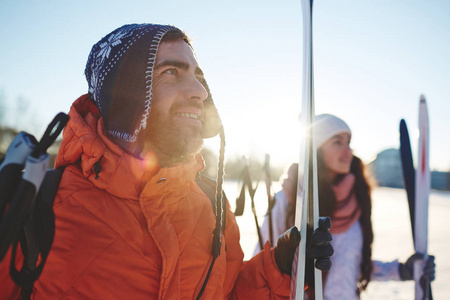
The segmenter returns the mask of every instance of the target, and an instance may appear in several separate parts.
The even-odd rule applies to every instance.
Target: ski
[[[413,243],[415,239],[414,221],[415,201],[415,171],[414,167],[409,135],[407,127],[405,120],[402,119],[400,123],[400,154],[402,165],[403,174],[405,190],[406,190],[409,208],[411,225],[412,231]],[[429,283],[429,299],[432,300],[431,286]]]
[[[415,246],[415,208],[416,178],[416,172],[414,168],[413,159],[410,140],[406,122],[402,119],[400,122],[400,155],[401,159],[404,182],[405,189],[407,194],[412,232],[413,241]],[[428,282],[428,290],[429,292],[428,299],[432,300],[431,284]],[[423,299],[419,297],[415,299]]]
[[[414,243],[415,251],[424,255],[424,259],[414,263],[415,296],[416,300],[430,300],[431,287],[429,283],[421,281],[423,267],[427,258],[428,238],[428,205],[431,179],[429,167],[429,122],[427,104],[424,96],[420,96],[419,111],[419,133],[418,156],[418,162],[416,170],[415,183],[415,199],[414,222]]]
[[[414,169],[412,153],[409,135],[407,127],[405,120],[402,119],[400,122],[400,154],[402,166],[403,176],[405,189],[407,194],[407,197],[409,208],[411,225],[413,241],[414,241],[414,222],[415,200],[415,171]]]
[[[305,131],[303,143],[301,143],[298,173],[298,182],[295,219],[295,225],[300,229],[301,239],[299,247],[294,259],[291,277],[291,299],[304,300],[304,289],[306,285],[310,293],[309,299],[323,299],[322,282],[322,275],[320,270],[314,268],[314,260],[306,258],[306,246],[309,241],[312,231],[318,227],[318,221],[319,217],[318,208],[317,160],[311,125],[315,117],[314,107],[313,54],[312,37],[312,12],[313,0],[302,0],[303,24],[303,59],[302,114],[301,121],[302,127]]]

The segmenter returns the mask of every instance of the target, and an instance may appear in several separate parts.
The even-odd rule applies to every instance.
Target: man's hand
[[[281,273],[290,275],[292,270],[292,265],[296,249],[299,244],[300,240],[300,234],[296,226],[293,226],[284,233],[278,238],[277,244],[274,249],[274,257],[277,265]]]
[[[331,228],[331,220],[327,217],[321,217],[319,220],[319,227],[312,234],[310,245],[308,244],[307,257],[317,259],[315,267],[323,271],[328,271],[331,266],[331,262],[330,258],[334,251],[330,243],[331,243],[332,237],[328,230]],[[299,244],[301,238],[297,227],[293,226],[278,238],[277,244],[274,249],[274,256],[278,267],[282,273],[291,275],[292,265],[296,249]]]
[[[419,253],[414,253],[416,254],[411,255],[404,264],[402,263],[399,264],[399,273],[400,277],[403,281],[408,280],[413,280],[413,270],[414,262],[418,260],[423,259],[423,255]],[[428,282],[434,281],[435,277],[435,262],[434,264],[435,256],[429,255],[427,260],[423,269],[423,274],[422,278]]]

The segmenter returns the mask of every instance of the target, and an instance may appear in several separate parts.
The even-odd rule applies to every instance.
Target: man
[[[186,36],[176,27],[150,24],[134,24],[120,27],[105,37],[92,48],[85,71],[89,86],[89,94],[82,96],[74,102],[69,113],[70,117],[56,161],[56,166],[65,168],[54,204],[56,233],[53,245],[42,274],[34,285],[34,299],[66,298],[71,299],[187,299],[199,297],[203,299],[238,298],[289,298],[290,272],[294,251],[300,239],[298,231],[294,228],[281,237],[276,248],[266,245],[265,249],[249,262],[243,262],[243,254],[239,244],[239,231],[234,217],[226,204],[222,206],[221,174],[219,174],[216,199],[209,199],[194,181],[205,165],[199,152],[203,139],[222,133],[221,162],[223,166],[223,129],[204,77]],[[319,258],[321,268],[328,269],[331,253],[330,236],[326,229],[316,231],[323,246],[312,246],[311,254]],[[18,296],[19,290],[8,281],[2,297]],[[4,273],[6,258],[1,266]]]

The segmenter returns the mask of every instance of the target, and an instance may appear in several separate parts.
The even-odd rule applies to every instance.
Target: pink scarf
[[[331,217],[332,221],[332,227],[330,231],[333,234],[337,234],[342,233],[349,229],[359,218],[361,214],[361,209],[356,198],[354,190],[355,177],[352,173],[348,173],[337,185],[332,186],[334,192],[337,200],[335,209]]]

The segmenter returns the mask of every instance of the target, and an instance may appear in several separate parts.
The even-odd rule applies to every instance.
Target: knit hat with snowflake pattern
[[[92,47],[85,70],[85,74],[89,85],[89,95],[99,110],[102,116],[109,135],[127,142],[136,142],[140,133],[146,128],[152,101],[152,83],[153,71],[158,47],[165,34],[170,31],[181,31],[177,28],[169,25],[147,24],[130,24],[121,27],[108,34]],[[201,119],[203,123],[203,137],[207,138],[217,135],[221,126],[220,118],[213,102],[207,83],[202,78],[202,83],[209,94],[203,103],[204,109]]]

